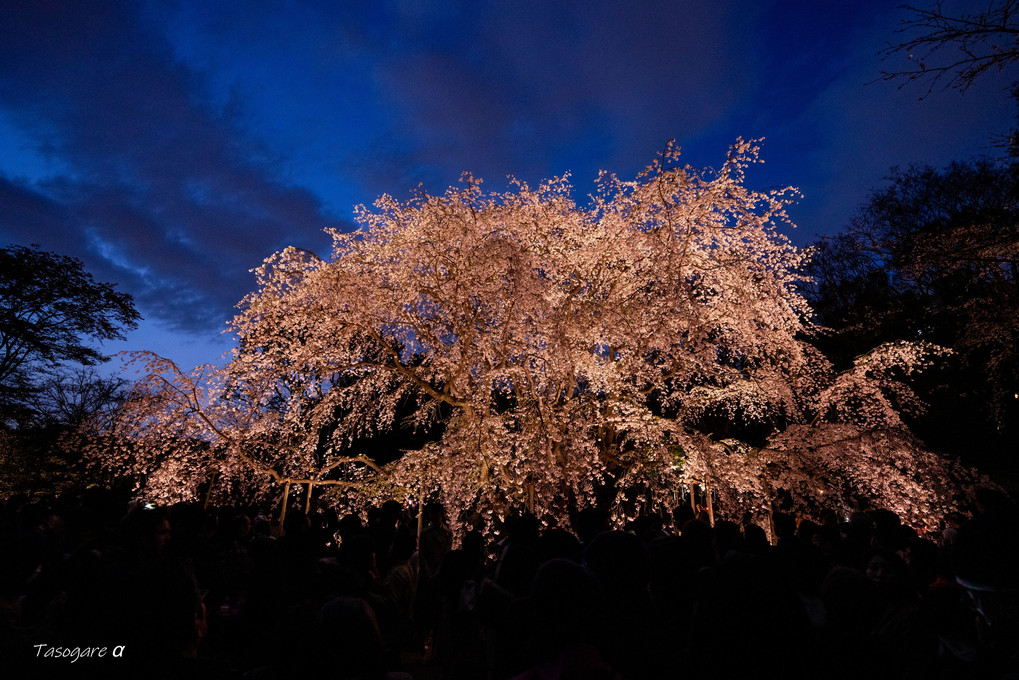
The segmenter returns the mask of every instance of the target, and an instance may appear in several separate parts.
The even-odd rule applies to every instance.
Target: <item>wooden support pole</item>
[[[424,488],[422,487],[419,500],[419,509],[417,521],[417,542],[420,550],[420,541],[423,529],[423,515],[425,495]]]
[[[712,498],[711,487],[705,482],[705,490],[706,502],[710,525],[714,526],[715,522],[713,508],[713,502]]]
[[[214,471],[212,476],[209,482],[209,485],[205,495],[203,506],[203,511],[207,510],[209,505],[213,489],[216,479],[218,475],[218,471]]]
[[[304,511],[306,515],[310,514],[310,507],[314,482],[309,482],[306,496],[305,507]]]
[[[284,536],[284,526],[291,485],[291,479],[286,479],[279,522],[279,532],[280,536]]]

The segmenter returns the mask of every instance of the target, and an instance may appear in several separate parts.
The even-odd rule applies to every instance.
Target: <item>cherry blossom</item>
[[[403,202],[386,195],[356,210],[358,230],[332,232],[333,252],[327,261],[294,247],[274,254],[257,271],[259,288],[242,301],[232,325],[239,342],[227,366],[186,375],[164,360],[146,355],[147,371],[96,459],[143,478],[144,492],[162,498],[194,496],[214,483],[221,492],[244,488],[276,494],[314,485],[338,502],[356,506],[392,497],[414,500],[437,494],[457,518],[472,513],[492,521],[516,506],[556,515],[593,502],[600,487],[643,488],[652,504],[669,504],[690,481],[708,484],[729,507],[763,510],[780,488],[805,508],[812,504],[849,504],[855,494],[926,517],[951,502],[947,468],[909,436],[899,411],[920,407],[901,380],[940,355],[932,345],[901,343],[878,347],[840,375],[808,341],[817,330],[797,286],[806,255],[778,232],[794,190],[749,190],[744,172],[758,157],[757,143],[738,140],[717,172],[683,165],[673,145],[632,182],[604,173],[586,204],[577,205],[567,176],[490,193],[470,174],[440,196],[419,193]],[[392,430],[410,404],[409,425],[438,432],[428,444],[390,460],[378,460],[364,444]]]

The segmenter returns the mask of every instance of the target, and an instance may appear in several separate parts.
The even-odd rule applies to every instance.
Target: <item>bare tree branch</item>
[[[879,53],[884,61],[893,56],[905,55],[911,66],[897,70],[882,71],[879,80],[885,81],[900,80],[900,88],[913,81],[926,82],[928,86],[924,98],[937,88],[967,90],[979,76],[992,69],[1000,72],[1019,58],[1019,0],[1000,0],[982,13],[950,16],[945,13],[940,2],[926,9],[909,5],[901,6],[912,15],[902,21],[902,26],[896,33],[911,37],[895,44],[891,43]]]

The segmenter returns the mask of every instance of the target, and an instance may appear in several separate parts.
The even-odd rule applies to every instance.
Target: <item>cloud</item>
[[[441,6],[429,14],[416,3],[400,18],[403,45],[378,64],[376,72],[382,89],[394,97],[398,117],[394,129],[418,154],[419,165],[459,171],[466,170],[496,179],[510,173],[531,180],[571,170],[585,192],[599,168],[630,175],[645,165],[673,136],[691,142],[728,114],[752,85],[753,69],[742,67],[749,61],[738,32],[754,17],[722,2],[679,8],[672,2],[635,3],[587,2],[575,3],[489,3],[469,12],[444,11]]]
[[[283,185],[267,162],[258,141],[243,133],[231,108],[214,108],[201,75],[173,59],[173,52],[157,26],[146,22],[133,2],[36,2],[28,0],[5,3],[0,11],[0,97],[8,117],[36,147],[61,158],[70,170],[57,176],[2,185],[7,239],[21,239],[28,233],[43,233],[48,248],[84,258],[123,281],[145,313],[160,319],[171,328],[198,331],[221,327],[232,307],[254,284],[248,270],[277,248],[294,241],[320,247],[328,242],[320,230],[337,222],[323,214],[320,200],[304,189]],[[16,218],[9,215],[9,205],[24,206]]]
[[[977,134],[967,114],[980,112],[983,128],[1007,118],[1008,101],[991,111],[983,94],[921,110],[908,94],[862,86],[880,70],[873,56],[893,34],[899,16],[877,0],[835,7],[807,2],[618,3],[609,0],[470,2],[402,0],[344,4],[320,2],[95,2],[12,0],[0,4],[0,131],[14,130],[25,139],[5,145],[0,188],[0,236],[22,243],[36,233],[44,247],[80,256],[90,268],[135,295],[144,313],[177,329],[217,329],[254,282],[248,271],[269,254],[291,243],[326,254],[325,226],[344,226],[336,216],[385,192],[403,198],[419,183],[439,193],[468,170],[498,190],[507,174],[531,182],[569,170],[581,198],[601,168],[631,178],[673,137],[694,166],[718,164],[734,138],[765,136],[764,165],[752,169],[753,186],[793,184],[804,189],[804,201],[793,209],[801,244],[814,232],[838,229],[892,164],[921,160],[916,149],[930,151],[931,163],[956,156]],[[8,149],[18,153],[30,143],[31,160],[15,166]]]
[[[532,181],[571,170],[582,193],[601,168],[632,176],[675,136],[685,145],[705,134],[756,86],[755,62],[740,31],[749,30],[757,15],[736,3],[713,2],[684,6],[658,1],[627,5],[599,0],[590,2],[382,2],[338,8],[327,3],[271,4],[252,11],[250,3],[183,4],[159,13],[179,58],[199,68],[220,102],[234,93],[243,104],[239,124],[260,132],[275,154],[286,159],[288,173],[345,213],[354,202],[370,202],[382,192],[402,197],[421,182],[431,191],[441,191],[468,170],[498,187],[507,174]],[[712,146],[710,159],[719,159],[731,137]],[[288,124],[282,110],[300,124]]]
[[[29,184],[0,175],[0,231],[14,244],[28,245],[35,242],[46,249],[54,249],[56,245],[65,243],[77,236],[75,229],[64,205],[33,189]]]

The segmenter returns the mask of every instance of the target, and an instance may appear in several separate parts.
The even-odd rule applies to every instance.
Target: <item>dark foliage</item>
[[[66,364],[97,365],[107,359],[93,344],[97,341],[123,339],[125,331],[134,329],[140,317],[129,294],[116,291],[112,284],[97,282],[78,259],[19,245],[12,245],[0,250],[0,413],[6,426],[22,423],[36,414],[34,402],[44,381],[44,375],[51,375]]]
[[[807,294],[822,322],[831,332],[820,341],[824,351],[843,367],[860,352],[881,342],[899,339],[928,341],[953,349],[953,355],[935,370],[925,373],[918,388],[931,407],[917,428],[930,447],[964,454],[985,453],[988,459],[1019,447],[1019,299],[1019,184],[1016,166],[985,160],[952,164],[942,171],[924,166],[893,170],[886,186],[875,192],[844,232],[818,243],[809,274],[815,279]]]

